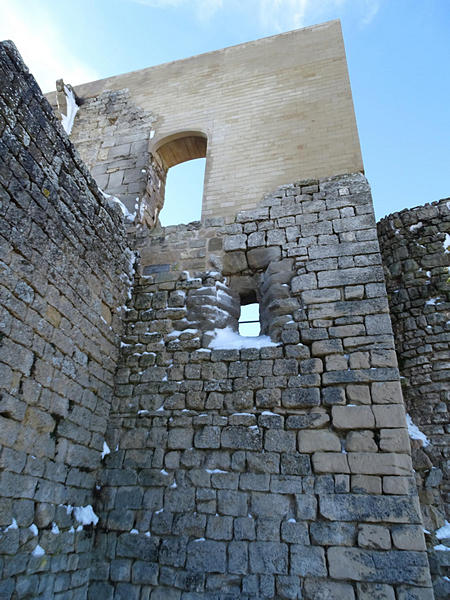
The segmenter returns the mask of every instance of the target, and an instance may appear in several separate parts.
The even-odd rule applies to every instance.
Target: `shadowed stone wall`
[[[449,409],[450,391],[450,327],[450,290],[449,279],[450,257],[450,203],[447,198],[438,202],[392,214],[382,220],[378,226],[382,254],[385,267],[387,288],[406,407],[414,423],[428,437],[428,443],[413,439],[413,462],[425,526],[431,533],[428,540],[431,547],[441,542],[431,534],[449,519],[450,485],[449,477],[450,441]],[[432,551],[432,567],[437,575],[448,576],[448,561],[449,551]],[[442,580],[442,597],[448,597],[450,586]]]
[[[155,272],[138,279],[126,315],[127,326],[116,381],[116,395],[106,439],[115,451],[106,457],[100,499],[99,562],[93,573],[89,597],[117,597],[194,599],[319,598],[433,598],[417,493],[413,476],[402,396],[369,188],[364,176],[360,174],[300,182],[278,188],[258,209],[239,213],[231,224],[215,221],[156,232],[147,241],[159,262],[158,246],[173,241],[179,259],[162,271],[160,264],[144,266],[144,272]],[[272,295],[263,312],[262,327],[276,342],[248,343],[247,349],[220,343],[216,327],[236,327],[236,282],[252,277],[263,305],[268,281],[273,283]],[[214,240],[215,269],[208,264],[210,240]],[[185,235],[198,242],[187,244]],[[197,264],[189,273],[183,268]]]
[[[0,290],[1,305],[0,328],[0,598],[85,598],[92,559],[94,513],[92,509],[113,389],[113,377],[117,362],[121,321],[117,310],[126,300],[132,274],[132,256],[127,246],[120,212],[107,206],[95,183],[11,43],[0,44]]]

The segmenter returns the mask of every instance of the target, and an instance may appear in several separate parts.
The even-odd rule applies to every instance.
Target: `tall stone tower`
[[[2,188],[13,206],[8,215],[7,284],[14,301],[7,310],[33,333],[28,353],[12,327],[6,362],[15,409],[7,396],[1,417],[15,438],[2,437],[8,502],[2,517],[6,535],[17,540],[13,553],[4,548],[5,597],[70,598],[117,598],[193,600],[274,599],[434,599],[431,583],[381,259],[369,186],[364,176],[340,26],[332,22],[80,86],[73,91],[62,84],[48,99],[57,113],[68,115],[71,101],[79,105],[69,141],[10,44],[2,46],[4,133],[10,174]],[[201,221],[164,228],[160,224],[167,171],[176,164],[199,157],[207,157]],[[239,335],[241,306],[259,303],[261,336]],[[19,208],[26,226],[18,225]]]

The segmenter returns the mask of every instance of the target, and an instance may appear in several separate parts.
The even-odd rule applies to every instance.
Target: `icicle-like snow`
[[[64,129],[69,136],[72,130],[75,117],[80,107],[76,103],[75,96],[72,90],[68,86],[64,85],[64,90],[66,98],[67,111],[67,115],[61,114],[61,122]]]

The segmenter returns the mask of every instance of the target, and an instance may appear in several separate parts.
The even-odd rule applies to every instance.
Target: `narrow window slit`
[[[261,326],[260,326],[259,303],[253,302],[245,305],[241,305],[241,311],[238,326],[239,334],[246,337],[255,337],[260,335]]]

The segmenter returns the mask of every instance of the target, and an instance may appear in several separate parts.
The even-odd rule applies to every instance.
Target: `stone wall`
[[[120,209],[107,203],[10,43],[0,46],[0,133],[2,303],[0,366],[1,509],[0,509],[0,598],[112,598],[198,600],[314,599],[433,600],[419,504],[369,185],[361,173],[284,184],[258,204],[259,197],[242,201],[257,208],[164,229],[135,226],[127,240],[139,249],[142,261],[130,293],[133,254],[128,249]],[[435,415],[444,416],[441,386],[445,373],[442,311],[449,258],[442,245],[447,225],[439,225],[438,212],[448,219],[445,202],[412,217],[393,215],[396,246],[392,243],[391,226],[380,225],[383,244],[387,245],[388,285],[402,268],[403,305],[394,305],[394,321],[401,337],[400,357],[412,384],[405,387],[407,395],[422,376],[435,410],[426,412],[435,427],[426,431],[433,444],[422,452],[413,444],[425,517],[439,525],[437,505],[444,450],[443,420],[436,424]],[[125,91],[108,92],[88,101],[84,111],[85,125],[98,119],[99,135],[83,139],[82,112],[74,136],[101,185],[130,202],[135,192],[158,206],[158,178],[164,178],[144,150],[153,114],[139,110]],[[239,310],[252,296],[261,306],[261,332],[267,336],[255,340],[236,335]],[[414,291],[421,276],[414,272],[406,254],[416,250],[430,280],[424,308],[423,292]],[[432,328],[431,339],[412,345],[420,335],[407,333],[415,324]],[[410,237],[427,233],[419,244],[426,246],[423,258]],[[414,394],[410,411],[422,428]],[[424,323],[417,313],[434,314]],[[433,569],[443,570],[433,554]]]
[[[117,311],[126,301],[130,285],[132,255],[127,247],[120,210],[109,208],[32,77],[26,70],[12,43],[0,44],[0,294],[2,309],[0,321],[0,495],[0,598],[85,598],[92,558],[95,492],[111,401],[122,321]]]
[[[157,118],[152,125],[155,134],[149,141],[149,151],[154,154],[162,143],[182,132],[202,133],[207,139],[205,186],[202,218],[229,215],[233,217],[241,209],[256,208],[264,195],[280,185],[300,178],[329,176],[342,173],[363,171],[363,167],[340,24],[337,20],[212,52],[76,86],[75,91],[82,100],[106,99],[109,93],[127,90],[129,102]],[[48,100],[56,106],[56,93],[51,93]],[[83,116],[84,104],[77,115],[75,122]],[[97,130],[94,122],[90,135]]]
[[[169,264],[143,265],[147,276],[138,278],[126,315],[127,326],[116,381],[116,392],[107,438],[114,451],[106,457],[98,508],[101,516],[98,559],[90,589],[91,598],[211,599],[302,598],[390,599],[433,598],[418,499],[412,471],[409,442],[370,193],[365,177],[360,174],[300,182],[278,188],[258,209],[239,213],[231,224],[219,221],[158,231],[147,243],[152,247],[178,239],[178,258]],[[237,336],[234,344],[221,341],[224,326],[236,327],[236,303],[243,289],[233,284],[251,276],[263,303],[268,281],[274,285],[262,325],[273,337],[254,340]],[[208,264],[213,253],[216,268]]]
[[[445,518],[450,519],[450,426],[449,411],[450,389],[449,313],[450,221],[450,203],[447,198],[438,202],[392,214],[379,222],[378,229],[386,276],[386,282],[399,362],[406,408],[414,423],[425,434],[427,441],[413,440],[413,462],[425,526],[432,532],[443,525]],[[433,552],[432,563],[437,574],[446,575],[444,567],[448,566],[448,552]],[[430,535],[430,547],[440,542]]]
[[[70,137],[98,185],[103,191],[119,198],[133,216],[129,221],[139,225],[153,226],[158,213],[163,206],[166,174],[149,152],[149,142],[154,132],[152,128],[155,118],[150,112],[142,110],[134,104],[127,89],[113,91],[105,91],[97,97],[83,100],[74,122]]]

